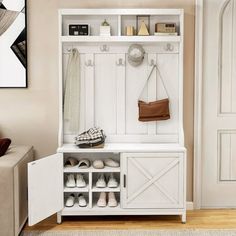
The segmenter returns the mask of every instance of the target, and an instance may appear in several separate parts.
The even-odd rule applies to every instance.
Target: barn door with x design
[[[183,208],[184,189],[183,166],[183,153],[160,153],[156,154],[148,153],[128,153],[122,155],[122,166],[123,192],[122,198],[123,200],[122,204],[124,208]]]

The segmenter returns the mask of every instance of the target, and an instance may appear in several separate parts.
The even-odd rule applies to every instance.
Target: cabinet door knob
[[[126,175],[123,176],[123,182],[124,180],[123,184],[123,187],[126,188]]]

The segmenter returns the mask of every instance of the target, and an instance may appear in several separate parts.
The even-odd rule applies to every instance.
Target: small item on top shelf
[[[90,35],[90,26],[87,24],[69,24],[69,35],[72,36],[86,36]]]
[[[75,203],[75,195],[74,194],[70,194],[68,198],[66,200],[65,206],[68,207],[73,207]]]
[[[136,28],[138,32],[138,35],[141,36],[147,36],[151,34],[149,34],[150,30],[150,16],[148,15],[137,15],[136,18]]]
[[[142,64],[142,63],[144,59],[145,52],[142,46],[138,44],[133,44],[129,47],[128,52],[128,60],[129,64],[135,67],[136,67]]]
[[[132,26],[127,26],[126,29],[126,35],[129,36],[133,36],[135,33],[134,27]]]
[[[104,162],[105,166],[109,167],[118,168],[120,166],[119,162],[112,160],[114,159],[108,158],[104,160]]]
[[[68,174],[67,176],[67,180],[65,185],[67,186],[65,187],[72,188],[76,187],[76,183],[75,179],[74,174]]]
[[[103,148],[104,146],[106,136],[105,135],[102,129],[101,129],[97,127],[94,127],[80,134],[76,137],[75,138],[75,144],[81,148]]]
[[[155,31],[154,35],[161,36],[177,36],[178,34],[176,28],[176,24],[174,23],[156,23],[155,26]]]
[[[100,27],[100,36],[111,36],[111,27],[107,21],[106,22],[106,18],[102,23]]]
[[[95,169],[103,169],[104,168],[104,164],[102,160],[97,160],[93,161],[93,164],[92,164]]]
[[[67,167],[71,167],[76,166],[79,162],[76,158],[72,157],[69,157],[66,161],[64,166]]]
[[[79,161],[78,168],[82,169],[86,169],[90,167],[90,161],[87,159],[83,159]]]

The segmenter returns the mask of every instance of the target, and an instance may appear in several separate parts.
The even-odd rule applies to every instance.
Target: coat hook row
[[[116,65],[119,66],[125,66],[125,60],[124,60],[121,58],[120,57],[117,63],[116,61]]]
[[[85,61],[85,64],[88,68],[90,65],[90,67],[94,66],[94,64],[90,58],[86,63]]]

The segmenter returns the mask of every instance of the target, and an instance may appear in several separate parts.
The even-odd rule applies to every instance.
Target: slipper
[[[65,163],[65,167],[71,167],[75,166],[79,163],[77,159],[73,157],[69,157],[66,161]]]
[[[93,167],[96,169],[103,169],[104,168],[104,164],[102,160],[97,160],[93,161]]]
[[[90,166],[90,161],[87,159],[83,159],[79,161],[78,168],[83,169],[89,168]]]
[[[73,207],[75,202],[75,195],[73,194],[71,194],[67,199],[65,204],[67,208],[68,207]]]
[[[114,192],[109,192],[108,195],[108,206],[111,207],[117,207],[118,204],[115,196]]]
[[[109,179],[107,185],[109,188],[117,188],[118,187],[118,183],[113,173],[111,173],[109,177]]]
[[[79,194],[78,197],[78,203],[80,207],[86,207],[87,206],[87,202],[84,196],[82,195],[84,194]]]
[[[109,167],[113,167],[116,168],[120,166],[118,162],[113,160],[114,159],[109,158],[107,159],[105,159],[104,164],[105,162],[105,166]]]
[[[72,188],[76,187],[76,182],[75,181],[74,174],[71,174],[67,175],[67,180],[65,185],[67,186],[65,187]]]

